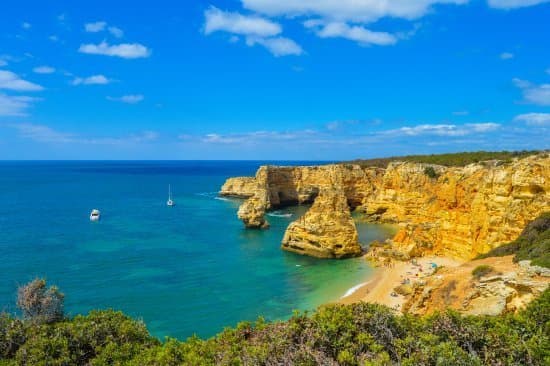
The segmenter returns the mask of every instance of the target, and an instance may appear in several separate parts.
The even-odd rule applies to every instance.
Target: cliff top
[[[391,162],[409,162],[431,164],[446,166],[455,166],[462,167],[473,163],[477,163],[486,161],[497,160],[506,163],[510,163],[513,159],[522,158],[547,152],[548,150],[544,151],[538,150],[530,151],[508,151],[492,152],[488,151],[466,152],[441,154],[400,156],[383,158],[365,159],[358,159],[350,161],[341,162],[341,164],[355,164],[366,167],[375,167],[386,168]]]

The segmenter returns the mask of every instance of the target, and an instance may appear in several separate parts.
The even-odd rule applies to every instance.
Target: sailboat
[[[174,206],[175,204],[176,203],[172,200],[171,189],[170,184],[169,186],[169,194],[168,199],[166,204],[168,205],[166,206]]]

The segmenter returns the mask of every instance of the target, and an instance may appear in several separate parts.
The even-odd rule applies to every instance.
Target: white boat
[[[99,221],[100,219],[100,211],[96,209],[93,209],[90,215],[90,221]]]
[[[174,206],[175,204],[176,203],[172,200],[171,189],[170,184],[169,186],[169,194],[168,199],[166,204],[168,205],[166,206]]]

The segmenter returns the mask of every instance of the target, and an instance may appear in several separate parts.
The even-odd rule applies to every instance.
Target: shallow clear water
[[[184,338],[193,334],[207,337],[242,320],[253,320],[262,314],[267,320],[289,317],[294,309],[306,310],[339,298],[351,287],[365,280],[371,269],[364,260],[318,260],[281,251],[280,244],[286,226],[303,212],[305,207],[288,208],[268,217],[272,228],[264,231],[245,230],[236,215],[240,200],[222,199],[215,194],[228,176],[252,175],[262,162],[204,162],[0,162],[0,310],[14,311],[16,286],[39,276],[60,287],[66,295],[66,310],[71,314],[83,313],[96,308],[115,308],[144,320],[154,335]],[[392,228],[359,223],[360,238],[364,243],[389,236]],[[177,205],[171,208],[165,206],[168,184],[172,185],[173,197]],[[102,219],[97,223],[89,222],[91,208],[101,209]]]

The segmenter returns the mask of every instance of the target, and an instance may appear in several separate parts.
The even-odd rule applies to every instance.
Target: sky
[[[39,159],[153,159],[341,160],[415,154],[484,150],[550,149],[550,0],[301,0],[117,1],[23,0],[0,4],[0,160]]]

